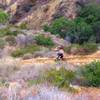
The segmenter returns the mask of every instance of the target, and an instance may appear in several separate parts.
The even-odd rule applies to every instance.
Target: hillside
[[[10,20],[10,23],[17,23],[19,24],[24,22],[28,23],[29,27],[36,29],[40,28],[42,26],[47,23],[49,23],[49,24],[54,20],[62,16],[64,16],[70,19],[74,19],[77,15],[77,7],[80,6],[80,7],[85,6],[83,5],[89,2],[93,2],[95,0],[90,1],[84,0],[4,0],[4,1],[2,0],[1,3],[2,6],[6,6],[4,7],[12,16]],[[96,1],[99,2],[99,0]]]
[[[100,98],[100,0],[0,0],[0,100],[99,100]]]
[[[8,4],[7,8],[6,8],[8,12],[12,14],[11,23],[21,23],[25,21],[26,22],[33,28],[37,28],[40,27],[46,23],[51,23],[52,21],[53,20],[59,17],[64,16],[65,16],[70,19],[74,19],[76,15],[76,1],[78,0],[32,0],[34,1],[30,0],[10,0],[6,1],[6,4]],[[3,3],[5,4],[4,1]]]

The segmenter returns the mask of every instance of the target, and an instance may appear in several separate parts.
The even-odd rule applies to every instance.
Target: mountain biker
[[[63,60],[64,56],[64,50],[63,46],[59,46],[57,49],[57,60]]]

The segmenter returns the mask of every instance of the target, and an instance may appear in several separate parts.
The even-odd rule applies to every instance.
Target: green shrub
[[[95,35],[93,32],[93,30],[91,26],[92,25],[87,24],[82,18],[77,18],[74,20],[75,24],[69,32],[71,35],[71,31],[73,31],[72,34],[73,37],[74,35],[76,43],[83,44],[81,43],[87,42],[88,42],[88,41],[91,37],[91,36]]]
[[[77,54],[84,55],[92,53],[96,51],[97,51],[98,47],[96,43],[85,43],[81,45],[77,44],[72,44],[71,46],[67,47],[64,48],[65,52],[73,54]]]
[[[97,44],[95,43],[83,43],[85,44],[81,46],[85,49],[85,51],[88,53],[92,53],[96,51],[97,51],[98,47],[97,49]]]
[[[44,30],[45,29],[47,31],[52,32],[50,33],[57,35],[55,34],[59,34],[61,37],[66,38],[64,37],[69,36],[71,38],[71,42],[74,43],[80,43],[80,44],[84,42],[89,40],[89,38],[93,35],[93,31],[91,25],[87,24],[82,18],[77,18],[74,20],[67,20],[66,18],[62,17],[60,18],[55,20],[51,25],[52,26],[45,26]]]
[[[99,43],[100,43],[100,21],[98,21],[93,24],[92,25],[94,32],[95,34],[96,32],[96,42]]]
[[[81,72],[82,74],[85,85],[90,86],[99,87],[100,85],[100,62],[92,62],[92,63],[82,66]]]
[[[88,24],[92,24],[99,21],[100,19],[100,6],[96,4],[88,4],[90,5],[86,5],[80,12],[79,16],[85,20]]]
[[[36,36],[35,39],[38,45],[49,46],[53,46],[54,44],[51,38],[49,37],[45,37],[45,36],[41,34],[41,35]]]
[[[52,83],[57,86],[63,88],[69,87],[70,83],[74,80],[75,76],[75,72],[67,70],[64,68],[59,69],[61,70],[52,69],[46,73],[46,79],[51,83]]]
[[[1,9],[0,12],[0,23],[4,23],[8,21],[9,15],[3,11]]]
[[[40,83],[40,81],[38,80],[28,80],[28,86],[30,87],[34,85],[35,83],[35,85]]]
[[[24,22],[20,24],[19,28],[22,29],[27,29],[27,23]]]
[[[6,82],[5,80],[1,78],[0,81],[0,87],[4,87]]]
[[[4,46],[6,45],[6,42],[2,39],[0,37],[0,47],[1,49],[5,47]]]
[[[6,42],[8,42],[10,46],[15,46],[16,45],[16,41],[14,36],[8,36],[5,38]]]
[[[100,21],[96,21],[98,22],[95,22],[92,26],[94,30],[94,32],[98,33],[99,31],[100,33]]]
[[[43,29],[46,33],[47,32],[49,31],[49,27],[46,23],[43,27]]]
[[[100,13],[99,15],[100,11],[100,7],[99,4],[94,4],[96,3],[92,4],[94,3],[90,4],[89,4],[82,8],[79,14],[79,18],[80,16],[83,20],[84,18],[84,20],[87,24],[91,25],[92,28],[95,34],[94,35],[94,36],[96,40],[96,42],[100,42],[100,38],[99,40],[100,36],[99,34],[100,32]]]
[[[24,48],[20,48],[14,51],[12,54],[13,57],[20,57],[24,55],[24,54],[31,53],[31,54],[35,52],[35,51],[39,51],[40,49],[40,47],[36,45],[32,45]]]
[[[51,33],[57,35],[55,34],[59,34],[61,37],[65,37],[66,33],[69,28],[71,28],[72,24],[73,24],[72,21],[70,21],[63,17],[62,17],[58,19],[57,19],[49,26],[45,25],[44,28],[45,30],[51,32]],[[68,27],[68,25],[69,25],[69,26]]]
[[[0,37],[7,36],[11,35],[9,36],[15,36],[20,32],[18,31],[12,31],[8,26],[7,28],[1,29],[0,30]]]
[[[66,53],[77,54],[78,54],[80,49],[81,49],[82,46],[78,44],[72,44],[69,46],[64,48],[64,50]]]

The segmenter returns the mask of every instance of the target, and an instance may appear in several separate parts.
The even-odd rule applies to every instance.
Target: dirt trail
[[[83,55],[80,56],[76,55],[78,56],[73,55],[69,55],[65,56],[65,60],[63,61],[70,63],[71,64],[78,65],[85,64],[89,63],[93,61],[99,61],[100,59],[100,51],[97,51],[97,52],[90,55],[81,56]],[[48,64],[55,63],[55,58],[48,58],[44,57],[46,58],[36,58],[25,60],[21,60],[21,63],[22,65],[25,64],[23,65],[28,64],[46,64],[47,63]]]
[[[89,63],[95,60],[98,61],[100,61],[100,51],[97,51],[97,52],[90,55],[82,56],[69,55],[65,56],[65,62],[66,62],[76,65],[80,65]],[[81,89],[79,92],[74,95],[74,97],[76,97],[77,99],[77,97],[81,99],[83,98],[87,98],[87,100],[99,100],[100,94],[100,88],[91,88],[93,87],[90,88],[80,87]],[[34,58],[32,59],[27,60],[23,60],[20,62],[24,65],[29,64],[47,64],[45,63],[50,64],[55,63],[55,58],[35,58],[37,59]]]

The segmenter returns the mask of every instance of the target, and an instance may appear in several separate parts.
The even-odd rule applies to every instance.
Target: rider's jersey
[[[61,49],[56,53],[58,54],[59,53],[64,55],[64,53],[63,49]]]

